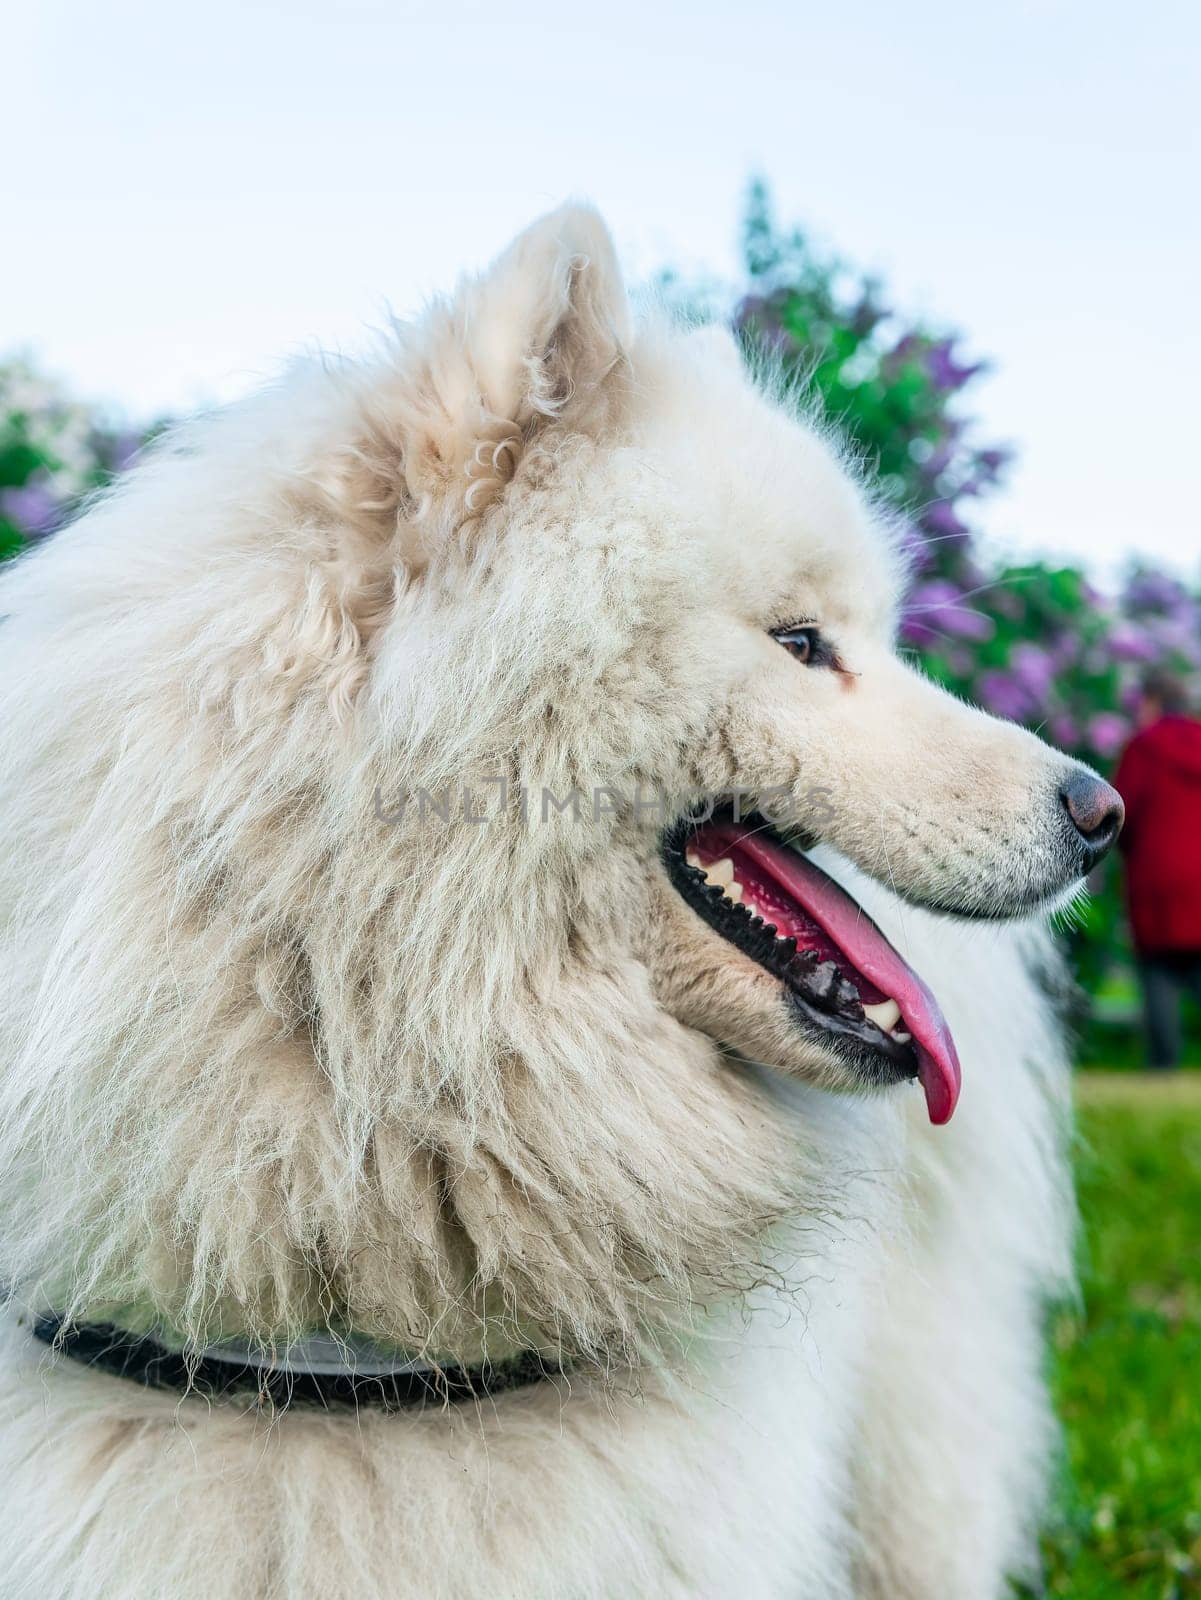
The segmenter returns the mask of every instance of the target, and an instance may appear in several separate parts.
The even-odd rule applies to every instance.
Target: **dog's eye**
[[[816,626],[809,624],[773,630],[773,637],[789,651],[800,663],[810,666],[824,666],[833,664],[835,654]]]

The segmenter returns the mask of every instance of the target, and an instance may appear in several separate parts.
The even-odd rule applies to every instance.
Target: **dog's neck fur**
[[[764,1228],[798,1203],[797,1159],[759,1089],[654,1004],[644,969],[618,938],[600,848],[565,822],[555,851],[570,847],[584,863],[551,891],[534,870],[522,893],[503,874],[518,850],[502,832],[391,830],[373,819],[370,770],[324,777],[312,754],[324,706],[298,701],[285,747],[266,756],[257,739],[214,714],[203,736],[163,705],[107,776],[114,807],[93,839],[79,838],[89,871],[66,885],[82,937],[61,944],[56,989],[44,994],[36,1036],[54,1040],[55,1072],[9,1086],[4,1189],[12,1278],[53,1308],[143,1327],[160,1319],[191,1340],[234,1334],[286,1339],[335,1321],[419,1352],[470,1360],[534,1344],[614,1359],[697,1297],[705,1274],[736,1290],[755,1278]],[[172,790],[199,800],[202,814],[145,825],[145,805],[169,773]],[[164,890],[135,900],[117,886],[131,877]],[[361,810],[353,828],[334,825],[353,793]],[[133,956],[149,941],[164,954],[158,969]]]

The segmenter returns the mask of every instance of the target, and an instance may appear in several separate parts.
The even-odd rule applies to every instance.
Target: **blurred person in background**
[[[1137,711],[1137,731],[1123,752],[1114,781],[1126,805],[1126,824],[1119,841],[1126,860],[1127,902],[1144,1001],[1149,1066],[1158,1070],[1177,1066],[1181,1053],[1181,998],[1187,990],[1201,1003],[1201,722],[1191,716],[1185,683],[1166,674],[1153,674],[1144,681]]]

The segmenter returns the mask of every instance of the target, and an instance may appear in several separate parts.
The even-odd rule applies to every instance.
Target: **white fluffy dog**
[[[1068,1274],[1071,1201],[1063,1150],[1066,1067],[1047,993],[1056,965],[1031,912],[1069,891],[1117,828],[1114,793],[1033,737],[940,693],[893,654],[899,556],[828,444],[748,376],[727,335],[633,326],[608,235],[591,211],[556,212],[366,364],[320,364],[169,439],[116,491],[2,582],[0,1278],[9,1288],[0,1379],[1,1587],[5,1600],[725,1600],[994,1600],[1033,1559],[1052,1430],[1041,1375],[1040,1302]]]

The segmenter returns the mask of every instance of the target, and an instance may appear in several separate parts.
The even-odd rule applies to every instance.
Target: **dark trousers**
[[[1201,1006],[1201,950],[1174,952],[1141,956],[1138,965],[1144,1000],[1144,1010],[1149,1067],[1157,1069],[1171,1068],[1178,1065],[1182,1049],[1181,998],[1187,990]]]

